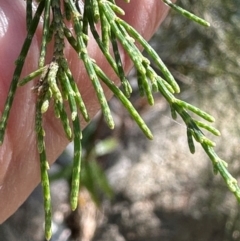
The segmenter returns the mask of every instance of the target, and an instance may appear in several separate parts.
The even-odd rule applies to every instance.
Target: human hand
[[[40,181],[40,170],[38,153],[36,147],[36,138],[34,128],[35,105],[36,97],[31,88],[35,83],[30,83],[25,86],[18,89],[13,104],[3,144],[0,149],[0,223],[6,220],[23,202]],[[3,110],[13,72],[15,67],[14,62],[18,56],[24,40],[26,36],[25,13],[25,1],[8,1],[0,0],[0,42],[1,46],[0,51],[1,60],[0,65],[0,113]],[[148,40],[156,30],[165,17],[168,9],[160,0],[141,0],[141,5],[138,0],[133,0],[128,4],[121,0],[117,1],[117,4],[124,9],[125,13],[124,19],[130,24],[143,36]],[[83,98],[91,116],[95,115],[99,109],[98,102],[84,68],[75,52],[67,45],[65,53],[76,81],[78,82]],[[46,144],[47,156],[50,163],[54,162],[64,149],[68,143],[61,125],[50,110],[45,116],[44,126],[46,131]],[[36,69],[39,55],[39,47],[41,40],[41,27],[39,27],[36,37],[34,37],[31,48],[28,54],[22,76],[25,76]],[[100,52],[94,40],[90,38],[88,51],[92,58],[96,61],[109,77],[117,82],[117,79],[113,72]],[[127,55],[126,56],[122,50],[123,64],[127,73],[132,67],[131,62]],[[106,90],[107,99],[111,98],[111,93]],[[87,124],[82,122],[82,128]]]

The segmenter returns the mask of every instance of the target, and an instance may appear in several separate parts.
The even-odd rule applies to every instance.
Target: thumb
[[[40,181],[39,164],[39,159],[36,147],[36,138],[34,130],[35,96],[31,91],[32,83],[18,89],[13,104],[10,115],[3,145],[0,148],[0,223],[7,219],[23,202]],[[24,39],[26,35],[25,16],[25,1],[10,1],[0,0],[0,58],[5,61],[0,61],[0,112],[4,111],[3,110],[13,72],[15,67],[14,62],[18,56]],[[131,25],[139,31],[142,36],[149,39],[166,16],[168,8],[159,0],[133,0],[128,4],[121,0],[117,0],[117,4],[124,9],[125,13],[124,19]],[[70,67],[82,93],[83,97],[91,116],[93,116],[99,109],[95,94],[84,68],[75,52],[66,45],[66,57],[70,63]],[[52,163],[61,154],[68,142],[63,133],[61,126],[52,115],[48,114],[45,117],[46,143],[48,160]],[[23,72],[24,76],[36,69],[39,55],[39,43],[41,43],[41,34],[38,34],[33,40],[31,48],[28,54]],[[89,43],[89,54],[99,63],[108,76],[116,81],[118,80],[100,52],[94,40],[90,38]],[[132,65],[128,57],[123,52],[123,60],[126,71],[129,71]],[[111,98],[111,93],[106,91],[107,98]],[[41,32],[41,28],[37,30]]]

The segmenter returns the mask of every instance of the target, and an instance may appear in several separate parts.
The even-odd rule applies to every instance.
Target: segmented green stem
[[[85,121],[88,122],[90,121],[90,117],[87,110],[84,102],[78,89],[77,84],[72,80],[74,79],[69,78],[70,82],[75,93],[75,100],[82,115]]]
[[[148,82],[147,77],[146,75],[141,75],[137,78],[139,78],[142,80],[140,81],[142,86],[139,88],[143,88],[144,92],[145,93],[149,104],[152,105],[154,104],[154,99],[152,93],[152,91]]]
[[[96,72],[99,77],[108,87],[121,102],[128,111],[131,116],[136,122],[147,138],[152,139],[153,139],[153,136],[151,132],[141,117],[135,109],[131,103],[122,92],[104,73],[95,63],[94,66]]]
[[[47,39],[49,34],[50,22],[50,6],[51,0],[45,0],[44,14],[43,27],[42,35],[41,46],[39,61],[38,63],[39,67],[39,68],[43,67],[45,63],[46,49]]]
[[[51,240],[50,239],[52,235],[51,226],[51,198],[49,181],[48,174],[49,165],[47,160],[45,148],[45,143],[44,139],[45,133],[42,126],[42,118],[41,107],[43,103],[43,101],[40,96],[39,98],[36,105],[36,121],[35,119],[36,125],[36,130],[38,146],[38,150],[40,158],[40,162],[41,180],[43,191],[44,204],[45,216],[45,236],[47,240]]]
[[[54,30],[54,22],[53,19],[50,25],[48,30],[48,34],[46,40],[48,44],[52,39]]]
[[[213,147],[215,146],[215,143],[208,139],[199,128],[192,118],[184,108],[177,103],[175,103],[174,102],[173,107],[178,113],[182,118],[186,124],[187,127],[191,129],[192,133],[192,134],[196,140],[197,141],[201,143],[205,143],[210,146]]]
[[[174,4],[169,0],[162,0],[163,2],[179,13],[189,19],[203,26],[208,27],[210,26],[210,23],[209,23],[205,20],[197,16],[182,8],[175,4]]]
[[[88,36],[88,30],[89,18],[90,16],[93,20],[94,19],[92,15],[89,15],[89,10],[92,10],[91,5],[91,0],[86,0],[84,4],[84,11],[83,16],[81,15],[79,15],[79,18],[82,18],[82,33],[87,36]],[[70,4],[72,7],[71,9],[73,12],[76,11],[76,10],[73,5],[72,6],[71,0],[70,0]],[[84,42],[87,46],[87,40],[84,40]]]
[[[43,100],[43,102],[41,108],[41,112],[42,114],[46,112],[47,112],[47,111],[49,107],[49,103],[52,96],[52,93],[50,89],[49,89],[46,94]]]
[[[215,175],[218,171],[225,181],[230,191],[233,192],[239,203],[240,201],[240,189],[235,178],[233,178],[227,169],[227,164],[222,160],[218,157],[213,148],[214,144],[211,140],[207,139],[197,125],[199,123],[193,120],[189,114],[185,111],[183,106],[180,106],[177,102],[172,105],[173,109],[178,112],[178,113],[182,118],[188,127],[187,132],[189,147],[189,148],[192,153],[196,150],[195,149],[193,141],[192,136],[194,137],[196,141],[200,143],[207,154],[211,160],[213,164]],[[217,133],[219,132],[214,130],[215,134],[219,134]],[[206,129],[207,129],[205,125],[202,126]],[[212,132],[212,129],[208,130]]]
[[[27,30],[28,30],[31,24],[32,20],[32,0],[27,0],[26,3],[26,22]]]
[[[214,117],[198,108],[185,102],[180,100],[176,100],[177,103],[181,106],[189,110],[206,120],[210,122],[214,122],[215,121]]]
[[[91,81],[92,81],[93,86],[97,95],[101,108],[102,111],[107,124],[111,130],[112,129],[114,128],[114,122],[105,96],[101,85],[96,74],[94,70],[93,65],[88,55],[83,52],[81,52],[81,57],[84,63]]]
[[[102,43],[104,47],[104,48],[108,50],[109,49],[110,35],[110,27],[108,22],[105,16],[102,12],[103,11],[100,11],[100,15],[101,27],[101,33]]]
[[[73,36],[72,32],[64,25],[64,34],[67,39],[69,43],[77,53],[78,52],[80,51],[79,49],[79,45],[78,47],[77,42],[76,40]]]
[[[31,73],[27,76],[22,79],[22,80],[18,82],[18,86],[22,86],[29,82],[35,78],[43,73],[48,67],[49,66],[45,66],[41,68],[40,68],[35,71]]]
[[[195,147],[192,135],[191,129],[187,128],[187,139],[190,152],[193,154],[195,153]]]
[[[134,38],[141,44],[144,49],[154,61],[154,62],[160,70],[168,82],[172,87],[176,93],[180,93],[180,89],[177,83],[172,75],[166,66],[158,55],[155,51],[141,35],[132,27],[124,21],[121,19],[117,17],[116,19],[116,23],[117,22],[127,30],[130,35]]]
[[[64,72],[60,70],[59,75],[59,77],[61,81],[61,83],[67,91],[69,104],[71,112],[71,116],[73,125],[74,141],[74,157],[73,162],[72,181],[71,188],[70,201],[72,210],[75,210],[77,207],[80,182],[81,159],[81,141],[82,135],[80,125],[80,123],[77,111],[77,107],[75,99],[75,93],[72,88],[69,80],[65,72]]]
[[[119,51],[115,34],[112,31],[111,34],[111,40],[114,54],[118,70],[118,74],[120,78],[124,91],[125,95],[129,98],[132,92],[132,89],[130,84],[128,80],[125,75],[121,58],[119,52]]]
[[[66,60],[64,59],[62,59],[61,62],[61,68],[62,66],[64,70],[70,83],[72,90],[73,90],[76,103],[85,121],[88,122],[90,119],[89,115],[84,102],[83,100],[80,92],[69,68]]]
[[[161,93],[171,106],[172,103],[175,103],[176,98],[174,96],[169,90],[166,86],[165,83],[165,81],[161,78],[157,78],[157,83],[159,92]]]
[[[109,63],[117,75],[118,73],[118,68],[116,63],[109,52],[109,50],[105,45],[109,46],[109,43],[105,44],[107,43],[104,44],[100,38],[100,37],[96,29],[94,24],[93,19],[91,16],[91,10],[87,10],[89,11],[89,23],[91,31],[99,47]],[[108,41],[110,40],[105,40]]]
[[[45,220],[45,236],[47,240],[51,240],[50,239],[52,235],[51,224],[52,224],[51,219],[52,216],[51,211],[51,198],[49,182],[48,174],[47,170],[49,169],[48,163],[46,158],[46,154],[44,150],[41,154],[40,152],[40,159],[41,177],[41,181],[43,189],[44,202]]]
[[[129,37],[124,36],[124,35],[119,29],[115,21],[116,20],[116,16],[108,4],[108,2],[102,1],[99,2],[99,7],[104,13],[106,17],[107,18],[112,30],[118,38],[122,45],[129,55],[129,56],[133,62],[138,71],[143,75],[147,74],[146,73],[146,71],[142,63],[143,60],[141,55],[135,53],[139,53],[139,51],[134,44],[134,40]]]
[[[146,69],[146,75],[148,79],[149,79],[151,83],[152,89],[153,92],[157,92],[158,91],[157,80],[158,76],[157,75],[153,70],[151,66],[147,64],[145,67]]]
[[[91,6],[93,13],[94,22],[97,23],[99,21],[100,17],[99,9],[98,4],[98,0],[91,0],[92,6]]]
[[[144,86],[143,85],[143,81],[142,76],[137,70],[137,77],[138,87],[139,93],[141,97],[144,97],[145,93]]]
[[[73,164],[72,177],[71,192],[70,197],[71,209],[74,210],[77,208],[78,201],[78,197],[80,184],[80,180],[81,162],[81,150],[82,152],[81,141],[82,135],[81,131],[80,124],[78,116],[77,115],[74,121],[73,121],[74,141],[74,155]],[[70,107],[71,109],[71,105],[70,103]]]
[[[206,143],[203,143],[202,146],[205,151],[211,160],[213,164],[215,170],[217,170],[223,178],[229,189],[234,194],[238,201],[239,203],[240,201],[240,189],[237,183],[237,180],[234,178],[232,176],[228,171],[226,165],[226,163],[217,156],[213,148],[208,146]]]
[[[68,117],[63,104],[59,102],[54,101],[55,116],[61,120],[63,127],[64,130],[66,135],[69,140],[72,140],[72,129],[71,129]]]
[[[197,120],[194,120],[194,121],[197,125],[198,126],[201,128],[203,128],[215,135],[218,136],[222,135],[221,134],[220,131],[213,127],[207,124]]]
[[[32,41],[32,39],[38,25],[40,17],[44,8],[45,0],[42,0],[38,6],[38,7],[30,26],[28,30],[27,36],[25,40],[19,56],[16,62],[16,66],[11,83],[9,91],[6,102],[5,101],[5,106],[0,122],[0,145],[1,145],[3,141],[7,123],[9,115],[12,105],[15,94],[20,76],[22,71],[23,66]]]
[[[59,67],[58,63],[56,62],[51,62],[49,66],[49,71],[47,79],[48,83],[53,95],[53,98],[58,102],[62,103],[63,101],[61,92],[57,84],[57,80],[56,78]]]
[[[54,27],[55,34],[54,35],[54,53],[53,55],[56,61],[56,62],[64,56],[63,51],[65,46],[64,39],[64,29],[63,18],[60,7],[60,0],[52,0],[53,17]]]
[[[74,121],[77,115],[77,106],[75,98],[75,93],[71,86],[70,82],[66,73],[61,70],[60,71],[58,76],[62,87],[66,90],[67,98],[71,107],[71,119]]]
[[[109,0],[107,3],[114,12],[120,15],[125,15],[125,14],[124,10],[117,6],[115,2],[116,1]]]
[[[73,15],[74,29],[76,33],[77,37],[77,41],[80,48],[80,58],[82,59],[90,79],[92,83],[94,88],[103,113],[105,119],[110,129],[114,129],[114,123],[108,104],[106,99],[101,85],[96,74],[91,60],[88,54],[85,44],[81,35],[81,24],[79,21],[79,15],[76,11],[73,5],[70,0],[70,5],[74,13]]]
[[[71,11],[68,4],[67,5],[67,1],[63,1],[65,13],[66,18],[68,21],[71,20]]]
[[[177,118],[177,112],[176,111],[170,103],[170,105],[171,115],[174,120],[178,119]]]

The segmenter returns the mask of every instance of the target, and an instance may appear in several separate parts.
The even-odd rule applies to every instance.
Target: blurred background
[[[133,69],[130,76],[134,90],[131,100],[151,129],[154,135],[154,141],[148,141],[117,100],[113,98],[110,103],[116,126],[115,131],[110,131],[106,126],[100,112],[84,131],[82,186],[79,196],[79,208],[72,213],[69,206],[69,182],[71,175],[72,144],[69,146],[53,166],[50,172],[53,209],[53,241],[193,241],[227,241],[240,240],[240,216],[239,207],[233,195],[229,192],[220,176],[214,176],[210,160],[198,144],[194,155],[190,154],[187,144],[186,129],[179,118],[175,121],[171,119],[170,110],[165,100],[157,93],[154,107],[149,107],[145,99],[139,97],[136,85],[136,74]],[[239,80],[240,72],[240,0],[230,1],[182,0],[177,3],[212,23],[210,28],[202,27],[180,16],[172,11],[151,41],[151,44],[171,71],[181,87],[180,98],[195,105],[212,114],[216,119],[215,125],[222,133],[221,137],[211,137],[217,144],[216,151],[220,157],[229,163],[229,170],[236,178],[240,179],[240,100],[239,96],[240,84]],[[44,241],[43,224],[44,217],[41,186],[39,186],[13,216],[0,226],[0,241]]]

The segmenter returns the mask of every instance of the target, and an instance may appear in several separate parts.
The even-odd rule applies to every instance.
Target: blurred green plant
[[[66,39],[83,62],[100,104],[106,122],[110,129],[114,128],[114,122],[101,85],[100,80],[109,88],[125,107],[143,132],[150,140],[154,137],[143,120],[128,99],[132,91],[131,85],[125,75],[118,49],[118,41],[128,54],[137,70],[139,91],[141,95],[146,97],[150,105],[154,104],[153,92],[158,92],[164,96],[171,108],[172,117],[176,119],[178,115],[182,118],[186,125],[187,139],[191,153],[195,152],[194,141],[200,143],[212,162],[215,175],[219,172],[230,189],[240,202],[240,191],[236,179],[232,177],[228,171],[226,162],[219,158],[214,149],[215,143],[204,135],[203,130],[207,131],[215,135],[220,135],[218,130],[206,123],[191,117],[191,112],[208,122],[213,122],[214,118],[206,112],[175,97],[175,93],[179,93],[180,89],[173,76],[155,51],[136,30],[118,16],[124,14],[123,10],[117,6],[114,0],[86,0],[83,12],[78,5],[78,1],[70,0],[39,0],[37,9],[33,17],[32,0],[26,0],[26,20],[28,32],[18,59],[16,61],[16,66],[0,124],[0,144],[3,140],[12,104],[17,87],[21,86],[38,77],[38,82],[35,88],[37,99],[36,104],[35,127],[41,170],[41,175],[44,197],[45,221],[45,232],[47,240],[51,238],[51,199],[48,172],[49,168],[45,148],[45,132],[42,124],[42,120],[49,107],[49,102],[53,100],[56,119],[60,119],[67,138],[74,141],[74,151],[70,200],[71,206],[73,210],[77,208],[80,179],[82,152],[82,132],[79,119],[79,111],[86,122],[90,120],[89,115],[68,65],[68,61],[64,55],[65,41]],[[43,19],[42,40],[38,68],[20,81],[20,77],[31,42],[37,28],[41,15]],[[87,48],[88,44],[88,27],[110,65],[121,81],[123,91],[116,86],[112,80],[108,78],[103,71],[88,54]],[[99,176],[100,180],[104,180],[98,165],[94,162],[85,161],[85,170],[82,174],[86,180],[86,186],[93,194],[95,188],[93,184],[93,175]],[[162,1],[182,15],[204,26],[209,26],[209,23],[167,0]],[[46,48],[51,39],[55,45],[51,63],[46,63]],[[152,60],[151,63],[148,58],[143,56],[136,46],[135,41],[139,43]],[[69,104],[71,116],[67,115],[64,104],[65,100]],[[97,148],[88,154],[95,159],[97,155]],[[95,26],[98,22],[101,26],[101,34],[97,32]],[[68,20],[73,23],[73,30],[67,27]],[[160,70],[162,77],[157,74],[152,64]],[[106,181],[100,185],[102,189],[106,189]],[[110,53],[110,46],[112,46],[114,57]],[[59,7],[63,4],[63,8]]]

